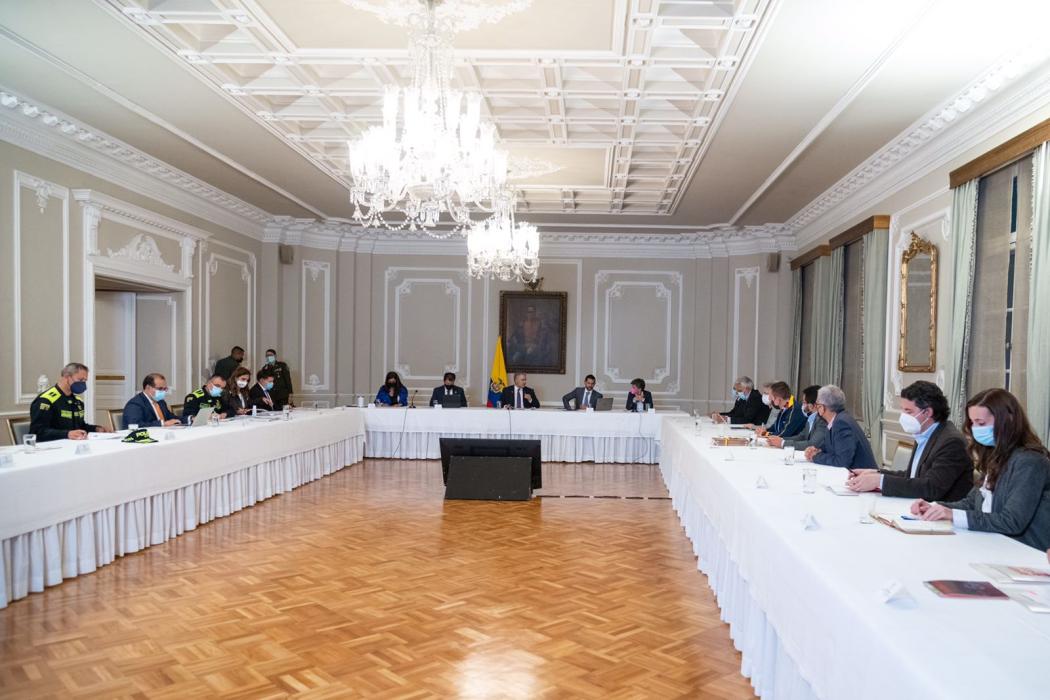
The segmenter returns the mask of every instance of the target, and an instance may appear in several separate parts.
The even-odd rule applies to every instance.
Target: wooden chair
[[[183,404],[169,404],[168,406],[170,411],[173,413],[176,418],[181,418],[182,408],[183,410]]]
[[[125,427],[123,417],[123,409],[109,409],[108,413],[110,421],[110,427],[115,431],[125,430]]]
[[[890,470],[897,472],[903,472],[908,469],[911,458],[914,451],[915,445],[909,442],[900,441],[894,453]]]
[[[18,415],[5,417],[6,429],[8,438],[11,445],[22,445],[23,436],[29,432],[31,420],[29,415]]]

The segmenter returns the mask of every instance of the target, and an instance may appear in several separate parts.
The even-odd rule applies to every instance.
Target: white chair
[[[897,472],[903,472],[907,470],[911,460],[912,455],[914,451],[914,444],[907,442],[898,442],[898,446],[894,453],[890,470]]]
[[[29,415],[19,415],[4,418],[7,426],[7,433],[11,445],[22,445],[23,437],[28,433],[31,422]]]
[[[123,409],[110,409],[108,412],[110,418],[111,428],[115,431],[120,431],[125,429],[123,415]]]

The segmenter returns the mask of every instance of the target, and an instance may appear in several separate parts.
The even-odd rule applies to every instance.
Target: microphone
[[[414,390],[412,395],[410,399],[410,403],[409,408],[416,408],[414,401],[415,401],[415,398],[418,393],[418,389]]]

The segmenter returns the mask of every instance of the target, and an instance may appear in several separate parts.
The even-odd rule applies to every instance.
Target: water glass
[[[858,496],[859,508],[859,522],[862,524],[870,524],[874,522],[872,515],[875,508],[876,499],[876,495],[872,493],[863,493]]]
[[[136,430],[139,428],[139,424],[135,423],[129,423],[127,426],[128,429],[132,431]]]
[[[795,464],[795,448],[790,446],[784,448],[784,464],[789,466]]]
[[[802,469],[802,491],[806,494],[812,494],[816,493],[817,487],[817,469],[814,467],[807,467]]]
[[[32,452],[36,451],[37,437],[35,434],[30,433],[23,436],[23,443],[26,452]]]

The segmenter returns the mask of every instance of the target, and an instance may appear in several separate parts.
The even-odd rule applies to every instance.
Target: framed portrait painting
[[[500,316],[499,327],[503,340],[505,360],[508,371],[521,371],[542,374],[564,374],[566,361],[567,292],[500,291]]]

